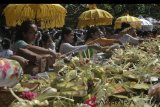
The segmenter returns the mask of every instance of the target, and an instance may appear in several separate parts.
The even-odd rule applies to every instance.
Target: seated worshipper
[[[70,27],[66,27],[62,29],[61,39],[58,46],[58,50],[61,54],[70,55],[73,53],[75,53],[83,51],[88,49],[91,48],[98,50],[102,49],[97,45],[96,44],[88,45],[81,45],[75,46],[71,45],[75,42],[75,39],[73,31]]]
[[[143,32],[145,31],[141,30],[137,30],[137,33],[136,31],[137,36],[143,38]]]
[[[15,60],[19,62],[22,67],[22,68],[26,65],[28,64],[28,60],[20,56],[14,55],[12,50],[10,49],[11,45],[10,47],[11,43],[11,42],[8,38],[4,38],[1,43],[2,49],[0,52],[0,56],[1,58],[5,58]]]
[[[2,49],[1,51],[0,49],[0,57],[6,58],[10,58],[13,54],[13,52],[10,48],[11,46],[11,42],[8,38],[4,38],[1,43]]]
[[[41,31],[38,31],[37,34],[37,36],[36,36],[34,45],[39,46],[40,46],[40,42],[42,38],[42,34]]]
[[[61,56],[60,55],[60,54],[53,51],[51,51],[48,49],[47,49],[37,46],[32,45],[32,44],[35,40],[37,33],[37,26],[31,21],[24,21],[21,25],[17,32],[16,31],[15,43],[13,49],[14,47],[15,54],[21,56],[25,58],[30,61],[29,62],[30,66],[29,66],[25,68],[33,67],[34,69],[34,65],[40,66],[38,67],[40,68],[33,71],[37,72],[41,72],[45,70],[45,67],[47,71],[48,67],[49,66],[53,66],[53,63],[55,63],[55,59]]]
[[[115,43],[121,43],[116,39],[109,39],[102,37],[101,38],[101,34],[100,36],[101,32],[99,28],[97,27],[92,27],[88,29],[85,41],[86,41],[85,44],[92,44],[97,43],[101,46],[113,45],[111,44]]]
[[[102,48],[103,46],[103,51],[107,52],[106,51],[106,50],[109,51],[113,49],[114,47],[111,49],[110,47],[107,47],[113,45],[115,43],[119,43],[120,44],[119,40],[115,39],[108,39],[104,37],[102,37],[100,29],[97,27],[90,27],[87,32],[86,39],[85,40],[85,44],[89,45],[92,44],[96,43],[99,44]],[[82,53],[83,57],[85,57],[90,58],[94,56],[94,54],[98,53],[96,52],[92,49],[88,49],[88,50]],[[106,48],[110,48],[109,50]]]
[[[0,58],[0,88],[2,89],[4,87],[12,88],[13,87],[22,79],[23,73],[22,67],[20,65],[17,61],[4,58]]]
[[[119,31],[117,38],[122,44],[130,43],[128,44],[133,45],[137,45],[143,41],[143,39],[138,38],[136,32],[134,28],[133,29],[129,23],[124,23],[126,22],[122,23],[121,28]]]
[[[137,37],[136,29],[132,27],[129,23],[123,22],[121,25],[120,32],[119,30],[119,35],[122,36],[126,34],[128,34],[134,37]]]
[[[83,36],[85,36],[81,33],[74,32],[76,33],[74,33],[75,41],[74,45],[83,45],[84,43]]]
[[[42,48],[43,47],[52,51],[55,51],[55,44],[52,39],[50,34],[48,33],[43,33],[42,36],[42,41],[41,39],[42,44]]]
[[[153,29],[152,33],[152,37],[155,38],[158,36],[158,30],[157,29]]]
[[[156,37],[156,38],[160,38],[160,28],[158,29],[158,28],[152,31],[153,35],[157,36]]]

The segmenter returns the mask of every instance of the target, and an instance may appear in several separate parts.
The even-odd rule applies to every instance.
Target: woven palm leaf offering
[[[153,107],[153,105],[157,105],[159,100],[159,88],[160,66],[160,41],[152,39],[154,40],[146,40],[141,44],[137,46],[131,46],[127,44],[125,45],[125,49],[117,48],[119,49],[112,49],[110,57],[103,56],[105,54],[100,54],[99,63],[95,62],[92,57],[87,58],[77,57],[72,57],[67,63],[63,60],[59,61],[56,61],[54,72],[49,72],[48,74],[49,78],[43,78],[33,79],[33,77],[28,76],[24,75],[22,82],[30,82],[32,83],[37,82],[41,83],[36,90],[34,91],[38,93],[38,97],[34,99],[44,102],[43,101],[47,100],[49,105],[46,106],[53,107],[89,107],[85,102],[91,99],[96,98],[95,106],[98,107]],[[55,68],[58,66],[58,69]]]
[[[75,62],[78,60],[75,59],[73,60],[71,60],[71,64],[67,65],[69,64],[66,65],[61,69],[57,72],[58,76],[56,80],[57,81],[52,81],[51,86],[56,88],[57,90],[58,88],[58,92],[60,95],[69,96],[82,96],[87,95],[87,90],[88,88],[85,82],[87,82],[87,78],[86,81],[84,81],[85,75],[84,78],[80,78],[80,75],[84,75],[81,73],[83,72],[83,68],[79,68],[78,65],[76,69],[76,64],[79,64],[79,62]]]
[[[107,76],[109,80],[109,78],[117,84],[122,83],[120,84],[125,84],[124,87],[128,89],[131,95],[127,97],[129,97],[130,99],[131,96],[144,94],[144,93],[146,94],[146,92],[149,88],[151,81],[149,80],[148,84],[143,83],[150,78],[156,76],[157,78],[157,72],[156,72],[159,68],[159,58],[158,56],[159,54],[157,50],[158,45],[160,45],[160,43],[159,42],[155,40],[152,41],[148,42],[145,42],[139,46],[134,46],[134,47],[127,45],[125,46],[125,50],[119,49],[113,51],[113,55],[112,56],[106,64],[105,66],[106,74],[106,78]],[[141,50],[142,46],[147,48],[149,50],[145,50],[145,52],[142,48]],[[154,44],[154,46],[150,46],[153,45]],[[121,71],[121,73],[118,72]],[[134,84],[129,84],[132,83]],[[114,89],[109,89],[112,90]],[[151,42],[155,42],[153,43]],[[141,95],[140,97],[142,97]],[[148,52],[149,51],[151,52]],[[145,95],[143,96],[144,97]]]
[[[63,75],[59,75],[58,80],[55,82],[54,80],[51,85],[58,90],[59,95],[70,97],[73,97],[75,99],[79,98],[80,99],[75,101],[77,102],[82,102],[90,98],[90,96],[89,98],[90,94],[92,94],[91,96],[94,96],[93,92],[95,92],[95,86],[96,88],[103,77],[104,79],[105,73],[105,72],[102,66],[92,63],[93,62],[85,62],[85,64],[84,64],[79,63],[80,59],[76,57],[74,57],[70,60],[72,61],[66,65],[66,69],[63,68],[57,72],[64,72]],[[87,66],[86,64],[87,63]]]
[[[72,98],[62,97],[64,96],[59,96],[58,89],[51,87],[52,86],[51,82],[54,81],[56,81],[57,77],[58,77],[56,73],[53,72],[49,73],[49,79],[41,78],[37,78],[27,75],[26,74],[24,80],[22,80],[22,86],[26,87],[26,86],[30,87],[32,86],[31,84],[33,84],[37,82],[39,82],[40,83],[37,89],[34,90],[34,93],[29,90],[26,90],[24,91],[23,87],[19,86],[14,87],[14,89],[23,89],[23,97],[20,97],[20,98],[11,90],[12,95],[15,97],[15,101],[11,103],[10,107],[16,107],[18,104],[18,106],[29,107],[35,107],[33,106],[42,107],[46,107],[50,106],[52,107],[53,105],[58,107],[61,106],[71,104],[73,105],[74,100]],[[36,94],[36,96],[32,99],[25,99],[27,98],[31,98],[28,96],[33,96],[35,92]],[[30,85],[28,85],[28,81],[30,84]]]
[[[43,107],[54,106],[52,105],[51,105],[50,101],[52,101],[52,104],[55,104],[53,105],[58,107],[64,105],[67,99],[68,104],[67,102],[66,105],[71,104],[68,102],[74,102],[74,100],[69,98],[64,97],[56,95],[49,95],[43,94],[43,93],[38,95],[35,93],[30,92],[26,92],[22,93],[23,97],[21,98],[16,95],[12,89],[10,89],[11,94],[15,97],[16,101],[12,102],[10,106],[11,107],[18,107],[16,106],[24,107]]]
[[[136,90],[134,91],[138,93],[141,92],[146,92],[146,94],[147,94],[149,87],[149,85],[142,83],[144,84],[140,83],[142,84],[136,84],[130,87],[132,90]]]

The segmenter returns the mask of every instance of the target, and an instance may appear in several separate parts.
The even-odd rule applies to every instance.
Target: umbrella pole
[[[94,24],[95,22],[94,26],[96,27],[96,22],[94,18]]]
[[[39,27],[37,19],[35,17],[34,21],[35,19],[35,24]]]
[[[36,18],[34,19],[35,21],[35,23],[38,27],[38,24]]]
[[[35,23],[39,29],[41,26],[40,20],[39,22],[35,17],[34,21],[35,19]]]
[[[35,22],[35,25],[36,23],[37,27],[41,27],[41,23],[39,22],[38,21],[36,17],[37,17],[37,12],[35,12],[35,20],[34,18]]]

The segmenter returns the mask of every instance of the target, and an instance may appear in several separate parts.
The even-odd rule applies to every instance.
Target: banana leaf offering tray
[[[100,63],[96,63],[91,59],[86,58],[72,57],[69,62],[65,63],[63,60],[55,63],[53,72],[48,72],[44,75],[40,75],[36,77],[32,77],[29,75],[25,75],[21,83],[28,83],[26,82],[34,83],[38,82],[39,83],[38,87],[34,91],[39,95],[35,99],[43,103],[48,101],[48,105],[45,107],[90,107],[91,104],[94,107],[151,107],[155,106],[158,107],[159,103],[160,95],[160,82],[159,84],[160,76],[160,40],[154,39],[156,40],[145,41],[137,46],[131,46],[126,44],[125,49],[117,48],[107,55],[103,54],[99,54],[104,61]],[[40,106],[40,102],[36,105]],[[17,88],[17,90],[20,89],[22,88]],[[25,84],[22,85],[25,86]]]

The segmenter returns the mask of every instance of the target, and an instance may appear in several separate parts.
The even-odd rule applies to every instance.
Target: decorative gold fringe
[[[34,19],[41,21],[42,28],[50,28],[59,27],[63,27],[65,18],[67,11],[64,7],[59,4],[10,4],[4,9],[3,13],[6,19],[6,25],[10,27],[16,27],[14,26],[19,25],[24,21],[28,19],[32,20],[36,20]]]
[[[127,22],[132,24],[130,25],[134,28],[141,28],[141,20],[138,18],[131,16],[128,14],[124,16],[122,16],[116,19],[114,29],[117,29],[121,28],[121,24],[124,22]]]

